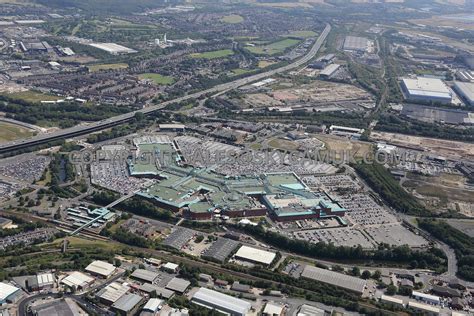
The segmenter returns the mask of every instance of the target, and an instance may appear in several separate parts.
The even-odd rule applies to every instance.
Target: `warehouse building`
[[[438,102],[444,104],[450,104],[452,101],[452,93],[442,80],[434,78],[419,77],[415,79],[402,79],[401,85],[402,91],[407,101],[418,102]]]
[[[234,316],[245,316],[250,311],[251,307],[250,303],[244,300],[212,290],[205,288],[200,288],[192,297],[191,301],[194,303],[209,309],[214,309],[223,313],[228,314]]]
[[[326,312],[325,311],[321,309],[310,305],[305,304],[301,306],[300,309],[296,315],[299,316],[325,316],[326,314]]]
[[[220,262],[224,262],[237,248],[241,244],[237,241],[225,238],[218,238],[216,242],[215,242],[203,253],[203,257]]]
[[[21,289],[14,286],[8,283],[0,282],[0,305],[9,302],[16,302],[18,297],[22,294]]]
[[[117,282],[113,282],[98,292],[97,295],[102,302],[106,304],[113,304],[117,301],[130,290],[130,287],[124,284],[121,284]]]
[[[242,246],[236,253],[234,256],[235,259],[249,262],[257,264],[267,265],[267,266],[271,264],[276,256],[275,253],[259,249],[247,246]]]
[[[112,305],[112,309],[118,312],[119,315],[134,315],[138,310],[140,305],[143,300],[141,296],[134,294],[129,293],[124,295],[119,299]]]
[[[147,294],[149,294],[153,292],[155,292],[158,297],[164,299],[169,299],[173,297],[175,293],[172,291],[159,286],[147,283],[144,284],[139,287],[139,290]]]
[[[136,279],[140,281],[151,283],[152,283],[158,278],[159,274],[155,272],[143,269],[136,269],[130,276],[131,278]]]
[[[54,287],[54,283],[55,283],[54,277],[52,273],[42,273],[44,274],[39,274],[36,276],[37,280],[38,287],[39,289],[50,288]]]
[[[75,271],[66,277],[61,280],[61,283],[71,288],[82,289],[83,289],[89,286],[94,282],[93,278],[83,273],[76,271]]]
[[[470,82],[455,82],[454,84],[454,88],[457,94],[463,98],[467,105],[474,106],[474,83]]]
[[[169,290],[171,290],[180,294],[183,294],[190,285],[191,283],[188,281],[187,280],[175,277],[169,281],[165,288]]]
[[[87,315],[71,298],[66,298],[64,299],[56,300],[42,304],[32,306],[32,314],[36,316],[72,316]]]
[[[277,316],[284,315],[283,310],[284,312],[284,306],[280,304],[272,302],[268,302],[265,306],[264,311],[263,309],[262,315],[267,316]]]
[[[161,266],[161,269],[166,272],[171,273],[177,273],[179,268],[179,265],[171,262],[167,262],[167,263]]]
[[[366,287],[366,281],[358,278],[343,274],[320,268],[314,266],[306,265],[301,275],[301,277],[308,279],[313,280],[320,282],[337,286],[354,292],[362,295]]]
[[[401,299],[386,295],[382,295],[380,299],[381,302],[398,306],[403,307],[405,306],[402,299]]]
[[[143,312],[152,313],[149,315],[154,315],[162,308],[164,301],[164,300],[156,298],[150,298],[145,305],[144,304],[142,315],[143,313]]]
[[[432,316],[439,315],[440,309],[431,305],[420,303],[412,301],[409,301],[408,306],[408,307],[418,311],[421,311],[423,314],[424,315]]]
[[[428,294],[416,291],[414,291],[413,290],[412,295],[415,299],[420,300],[424,302],[436,305],[439,305],[440,303],[440,297],[438,296]]]
[[[96,260],[98,261],[94,261],[88,265],[85,269],[88,272],[94,275],[101,276],[99,277],[107,278],[113,274],[115,272],[116,268],[115,266],[107,262]]]
[[[320,76],[321,78],[328,79],[332,78],[340,68],[342,66],[338,64],[331,64],[327,66],[320,72],[319,76]]]

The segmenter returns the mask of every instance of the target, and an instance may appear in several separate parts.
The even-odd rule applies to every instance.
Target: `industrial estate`
[[[229,1],[88,0],[84,1],[0,0],[0,316],[157,315],[171,316],[218,315],[249,316],[429,315],[466,316],[474,312],[474,2],[449,0],[355,1],[350,0],[292,1],[249,0]]]

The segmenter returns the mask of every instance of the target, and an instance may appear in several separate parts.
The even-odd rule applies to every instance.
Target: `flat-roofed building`
[[[139,290],[145,293],[150,294],[150,293],[155,292],[158,298],[169,299],[174,296],[175,293],[172,291],[158,286],[153,284],[145,283],[139,287]]]
[[[169,281],[165,288],[169,290],[171,290],[178,293],[183,294],[190,285],[192,283],[184,279],[175,277]]]
[[[136,311],[137,311],[139,307],[141,302],[143,301],[143,297],[140,296],[135,294],[129,293],[128,293],[119,298],[112,306],[112,309],[116,311],[121,315],[134,315]]]
[[[150,283],[152,283],[159,277],[159,273],[143,269],[136,269],[130,276],[131,278]]]
[[[450,104],[452,101],[452,93],[443,81],[439,79],[433,78],[418,77],[414,79],[410,78],[406,79],[402,79],[401,85],[403,93],[404,93],[406,100],[416,102],[437,102],[445,104]]]
[[[84,316],[89,315],[81,309],[71,298],[66,298],[64,299],[54,300],[54,301],[32,306],[32,314],[36,316]]]
[[[404,307],[404,304],[402,299],[396,298],[392,296],[384,295],[382,295],[380,299],[381,302],[395,305],[399,306]]]
[[[54,277],[52,273],[44,273],[42,274],[38,274],[37,276],[37,280],[38,288],[41,289],[46,288],[50,288],[54,286],[54,281],[55,283]]]
[[[343,126],[333,125],[329,127],[331,134],[342,136],[345,136],[360,137],[364,131],[364,129],[355,128]]]
[[[343,274],[320,268],[314,266],[306,265],[303,270],[301,277],[308,279],[315,280],[323,283],[330,284],[352,291],[359,294],[363,294],[366,287],[366,281],[355,277]]]
[[[339,69],[340,69],[341,65],[337,64],[331,64],[327,66],[320,72],[319,76],[322,78],[326,78],[328,79],[334,76]]]
[[[421,311],[425,314],[423,315],[439,315],[440,311],[440,309],[434,306],[422,303],[411,301],[408,302],[408,307],[416,310]]]
[[[432,304],[439,305],[440,303],[440,297],[438,296],[428,294],[416,291],[413,291],[412,294],[413,297],[419,300]]]
[[[88,272],[92,274],[107,278],[109,277],[115,272],[116,268],[115,266],[107,262],[106,262],[98,260],[92,262],[84,269]]]
[[[245,316],[249,312],[251,308],[251,304],[244,300],[212,290],[205,288],[201,288],[195,292],[191,299],[192,302],[201,306],[205,307],[209,309],[214,309],[229,315],[236,316]]]
[[[184,131],[186,126],[183,124],[159,124],[159,127],[160,131]]]
[[[278,316],[283,315],[284,306],[280,304],[272,302],[268,302],[265,306],[264,311],[263,309],[262,315],[269,316]]]
[[[474,82],[455,82],[454,84],[454,88],[458,95],[460,95],[468,105],[473,106],[474,106]]]
[[[94,282],[94,278],[91,277],[83,273],[76,271],[70,274],[66,277],[61,280],[61,283],[71,288],[75,287],[77,289],[83,289],[89,286]]]
[[[179,265],[174,263],[169,262],[161,266],[162,270],[172,273],[176,273],[178,271]]]
[[[98,296],[101,301],[107,304],[113,304],[130,290],[130,287],[124,284],[121,284],[117,282],[113,282],[98,292],[97,296]]]
[[[234,256],[235,259],[246,261],[253,263],[266,265],[270,265],[273,261],[276,256],[275,253],[247,246],[242,246],[236,253]]]

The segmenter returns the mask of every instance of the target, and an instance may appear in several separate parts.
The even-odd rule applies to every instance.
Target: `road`
[[[325,28],[306,55],[300,59],[292,63],[282,67],[226,83],[218,85],[209,89],[194,93],[139,110],[116,116],[100,121],[88,124],[84,124],[46,134],[39,135],[26,139],[9,142],[0,145],[0,153],[5,153],[13,150],[44,143],[55,140],[82,135],[92,132],[97,131],[121,124],[128,121],[134,117],[136,113],[148,114],[160,110],[173,103],[177,103],[191,99],[195,99],[208,94],[212,94],[237,88],[262,79],[297,68],[305,64],[315,57],[331,30],[331,27],[328,23]]]
[[[30,304],[34,301],[42,299],[45,299],[49,297],[54,298],[59,298],[63,297],[66,298],[70,298],[74,300],[78,303],[84,306],[91,311],[95,312],[98,315],[113,315],[115,314],[108,311],[98,307],[90,303],[83,297],[88,293],[105,287],[111,283],[114,282],[124,275],[124,272],[120,272],[115,275],[102,284],[89,288],[86,292],[78,294],[64,294],[62,295],[58,293],[42,293],[30,296],[23,299],[19,302],[18,307],[18,315],[22,316],[27,315],[27,309]]]

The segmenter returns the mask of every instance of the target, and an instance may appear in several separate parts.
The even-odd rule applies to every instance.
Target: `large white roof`
[[[164,300],[156,298],[150,298],[143,308],[143,310],[148,311],[155,312],[159,310],[163,304],[164,302]]]
[[[235,255],[235,257],[252,261],[269,265],[274,259],[276,255],[275,253],[255,248],[246,246],[242,246],[237,252]]]
[[[434,78],[419,77],[415,79],[402,79],[403,83],[411,96],[427,96],[436,97],[451,98],[451,93],[449,89],[442,80]]]
[[[61,282],[62,283],[66,285],[71,287],[74,286],[79,287],[83,287],[92,282],[94,279],[80,272],[77,271],[72,273],[68,276],[62,279]]]
[[[107,262],[101,261],[94,261],[88,265],[85,269],[86,271],[108,277],[109,276],[115,271],[116,267],[113,265]]]
[[[219,306],[221,308],[225,311],[232,311],[237,314],[244,315],[249,311],[251,307],[250,303],[244,300],[212,290],[205,288],[201,288],[193,295],[192,300],[197,301],[205,305],[210,303],[209,307],[215,307]]]
[[[130,289],[127,285],[122,284],[115,282],[113,282],[103,289],[99,295],[100,298],[110,302],[114,303],[121,297],[127,293]]]
[[[13,294],[19,290],[20,289],[10,284],[2,282],[0,282],[0,301],[2,301],[6,300],[9,296]]]
[[[412,294],[413,296],[428,300],[435,301],[439,302],[441,297],[433,295],[424,293],[422,292],[417,291],[413,291]]]
[[[37,281],[39,286],[47,284],[51,284],[54,283],[54,275],[53,277],[52,273],[44,273],[42,274],[38,274],[37,277]]]

